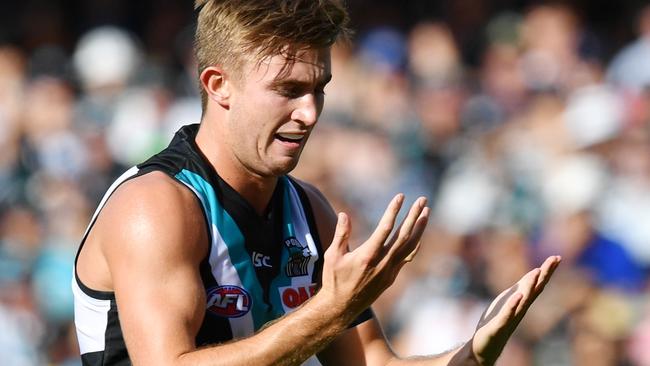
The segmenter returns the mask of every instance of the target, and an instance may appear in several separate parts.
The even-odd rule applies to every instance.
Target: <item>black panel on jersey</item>
[[[228,318],[216,316],[207,310],[205,312],[203,321],[195,339],[195,343],[197,347],[217,344],[226,342],[232,340],[233,337],[232,332]],[[218,332],[214,330],[219,330]]]
[[[227,318],[216,316],[207,310],[206,309],[201,326],[196,336],[195,341],[196,346],[198,347],[225,342],[231,340],[233,336],[229,321]],[[209,255],[200,263],[200,273],[204,287],[207,288],[215,287],[219,285],[211,274],[211,267],[209,263]],[[220,330],[219,332],[215,332],[216,328]]]
[[[110,310],[108,312],[107,326],[105,334],[105,348],[103,358],[104,364],[111,365],[131,365],[121,329],[116,301],[115,300],[111,300]]]
[[[201,261],[200,268],[199,268],[202,281],[204,288],[208,289],[213,287],[220,286],[216,281],[212,275],[211,268],[209,261],[209,255]]]
[[[102,351],[98,351],[96,352],[92,352],[86,353],[81,355],[82,366],[91,366],[104,365],[103,360],[103,356],[104,352]]]
[[[348,328],[352,328],[364,322],[373,318],[374,317],[374,313],[370,307],[364,310],[348,327]]]
[[[279,179],[266,212],[264,216],[258,215],[254,208],[236,191],[217,175],[218,185],[218,190],[221,195],[220,199],[223,207],[236,223],[245,239],[245,247],[249,256],[252,257],[254,252],[269,256],[271,260],[271,267],[255,267],[256,275],[262,289],[267,312],[272,308],[269,297],[271,281],[278,275],[281,265],[280,259],[283,248],[282,244],[283,196],[283,181]]]

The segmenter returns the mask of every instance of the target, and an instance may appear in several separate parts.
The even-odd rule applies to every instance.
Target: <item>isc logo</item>
[[[233,318],[240,317],[246,314],[250,310],[252,303],[251,298],[247,291],[237,286],[225,285],[209,289],[207,293],[207,310],[214,314],[224,317]]]
[[[272,268],[272,266],[270,263],[271,258],[270,257],[258,252],[254,251],[252,255],[252,260],[255,267],[265,267]]]
[[[316,293],[317,288],[316,284],[312,284],[307,286],[302,286],[284,287],[278,288],[281,297],[283,308],[286,313],[290,312],[302,304]]]

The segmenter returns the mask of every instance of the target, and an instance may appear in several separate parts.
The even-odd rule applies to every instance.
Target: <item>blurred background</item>
[[[650,365],[650,290],[648,286],[650,256],[650,8],[642,1],[413,0],[409,1],[348,0],[356,35],[351,45],[337,45],[333,52],[333,82],[327,87],[326,108],[294,174],[319,186],[336,208],[353,214],[354,235],[359,243],[372,228],[390,197],[401,190],[412,200],[421,193],[428,196],[434,213],[419,254],[374,307],[396,351],[402,355],[440,353],[469,338],[488,301],[549,254],[562,254],[564,262],[507,347],[498,365]],[[200,105],[191,48],[194,17],[191,1],[27,0],[0,2],[0,365],[80,365],[72,320],[71,269],[78,243],[94,208],[111,181],[128,168],[164,148],[179,125],[200,121]]]

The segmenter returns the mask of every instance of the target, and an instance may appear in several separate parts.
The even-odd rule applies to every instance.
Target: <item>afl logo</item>
[[[252,305],[252,301],[251,297],[247,291],[237,286],[227,285],[210,288],[207,292],[207,310],[212,313],[221,317],[234,318],[240,317],[248,313]]]

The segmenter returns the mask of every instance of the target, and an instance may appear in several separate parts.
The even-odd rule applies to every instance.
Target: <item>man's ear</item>
[[[230,89],[231,88],[230,81],[223,69],[216,66],[211,66],[206,68],[201,72],[200,79],[201,84],[207,95],[208,99],[213,100],[223,107],[227,109],[229,108]]]

